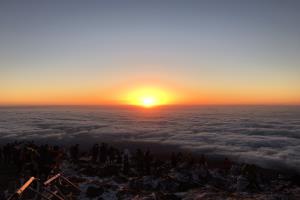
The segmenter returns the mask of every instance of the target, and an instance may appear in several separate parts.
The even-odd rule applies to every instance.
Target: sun
[[[143,105],[145,107],[151,107],[155,106],[157,102],[155,98],[153,97],[145,97],[140,100],[142,100],[141,105]]]
[[[127,104],[132,105],[140,106],[146,108],[152,108],[157,106],[169,104],[171,98],[169,93],[168,93],[164,90],[159,88],[147,87],[142,87],[144,88],[139,88],[128,92],[126,99]]]

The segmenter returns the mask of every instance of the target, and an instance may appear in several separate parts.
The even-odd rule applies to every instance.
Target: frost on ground
[[[117,199],[152,200],[160,200],[168,199],[175,200],[179,199],[190,200],[196,199],[211,200],[226,199],[231,200],[239,199],[252,200],[295,200],[300,199],[300,189],[299,185],[295,184],[290,177],[274,177],[267,180],[262,180],[267,177],[258,177],[258,188],[249,187],[249,180],[243,175],[236,171],[241,165],[234,165],[229,172],[225,174],[220,169],[209,169],[206,171],[196,166],[188,167],[183,163],[179,166],[175,168],[170,167],[169,163],[164,163],[162,167],[164,172],[160,174],[142,175],[134,174],[136,169],[132,168],[132,174],[126,175],[122,172],[109,176],[103,175],[107,168],[112,166],[106,165],[101,166],[94,164],[92,165],[87,162],[81,162],[76,165],[65,163],[63,171],[68,175],[73,182],[79,185],[81,192],[77,199],[102,199],[113,200]],[[95,173],[92,177],[90,173]]]

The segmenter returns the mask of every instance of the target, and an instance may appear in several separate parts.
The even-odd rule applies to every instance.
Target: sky
[[[165,93],[168,98],[167,104],[300,104],[300,2],[296,0],[279,1],[275,0],[251,1],[216,0],[182,1],[92,1],[68,1],[64,0],[34,1],[20,1],[9,0],[0,2],[0,105],[26,105],[127,104],[132,93],[136,91],[153,91],[157,94]]]

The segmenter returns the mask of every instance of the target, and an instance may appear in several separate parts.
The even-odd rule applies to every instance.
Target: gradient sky
[[[18,1],[9,0],[0,2],[0,105],[31,104],[123,104],[126,93],[139,87],[156,87],[175,96],[171,103],[188,104],[300,104],[300,1],[263,1],[222,1],[123,1],[65,1],[61,0],[37,1]]]

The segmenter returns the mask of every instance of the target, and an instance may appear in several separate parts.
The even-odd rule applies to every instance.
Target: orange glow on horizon
[[[96,84],[80,88],[60,87],[54,87],[26,88],[10,90],[1,90],[0,105],[131,105],[140,106],[146,108],[150,108],[162,105],[263,105],[300,105],[300,97],[299,93],[295,93],[291,90],[279,90],[275,92],[266,88],[258,90],[242,90],[238,88],[234,90],[229,90],[226,88],[207,86],[200,88],[180,85],[172,82],[156,80],[147,81],[143,80],[130,80],[127,82],[120,82],[113,86],[104,88]]]
[[[140,87],[142,88],[133,89],[126,93],[123,98],[124,100],[124,104],[140,106],[148,108],[161,105],[165,105],[172,104],[175,100],[174,96],[169,92],[163,89],[156,87]]]

